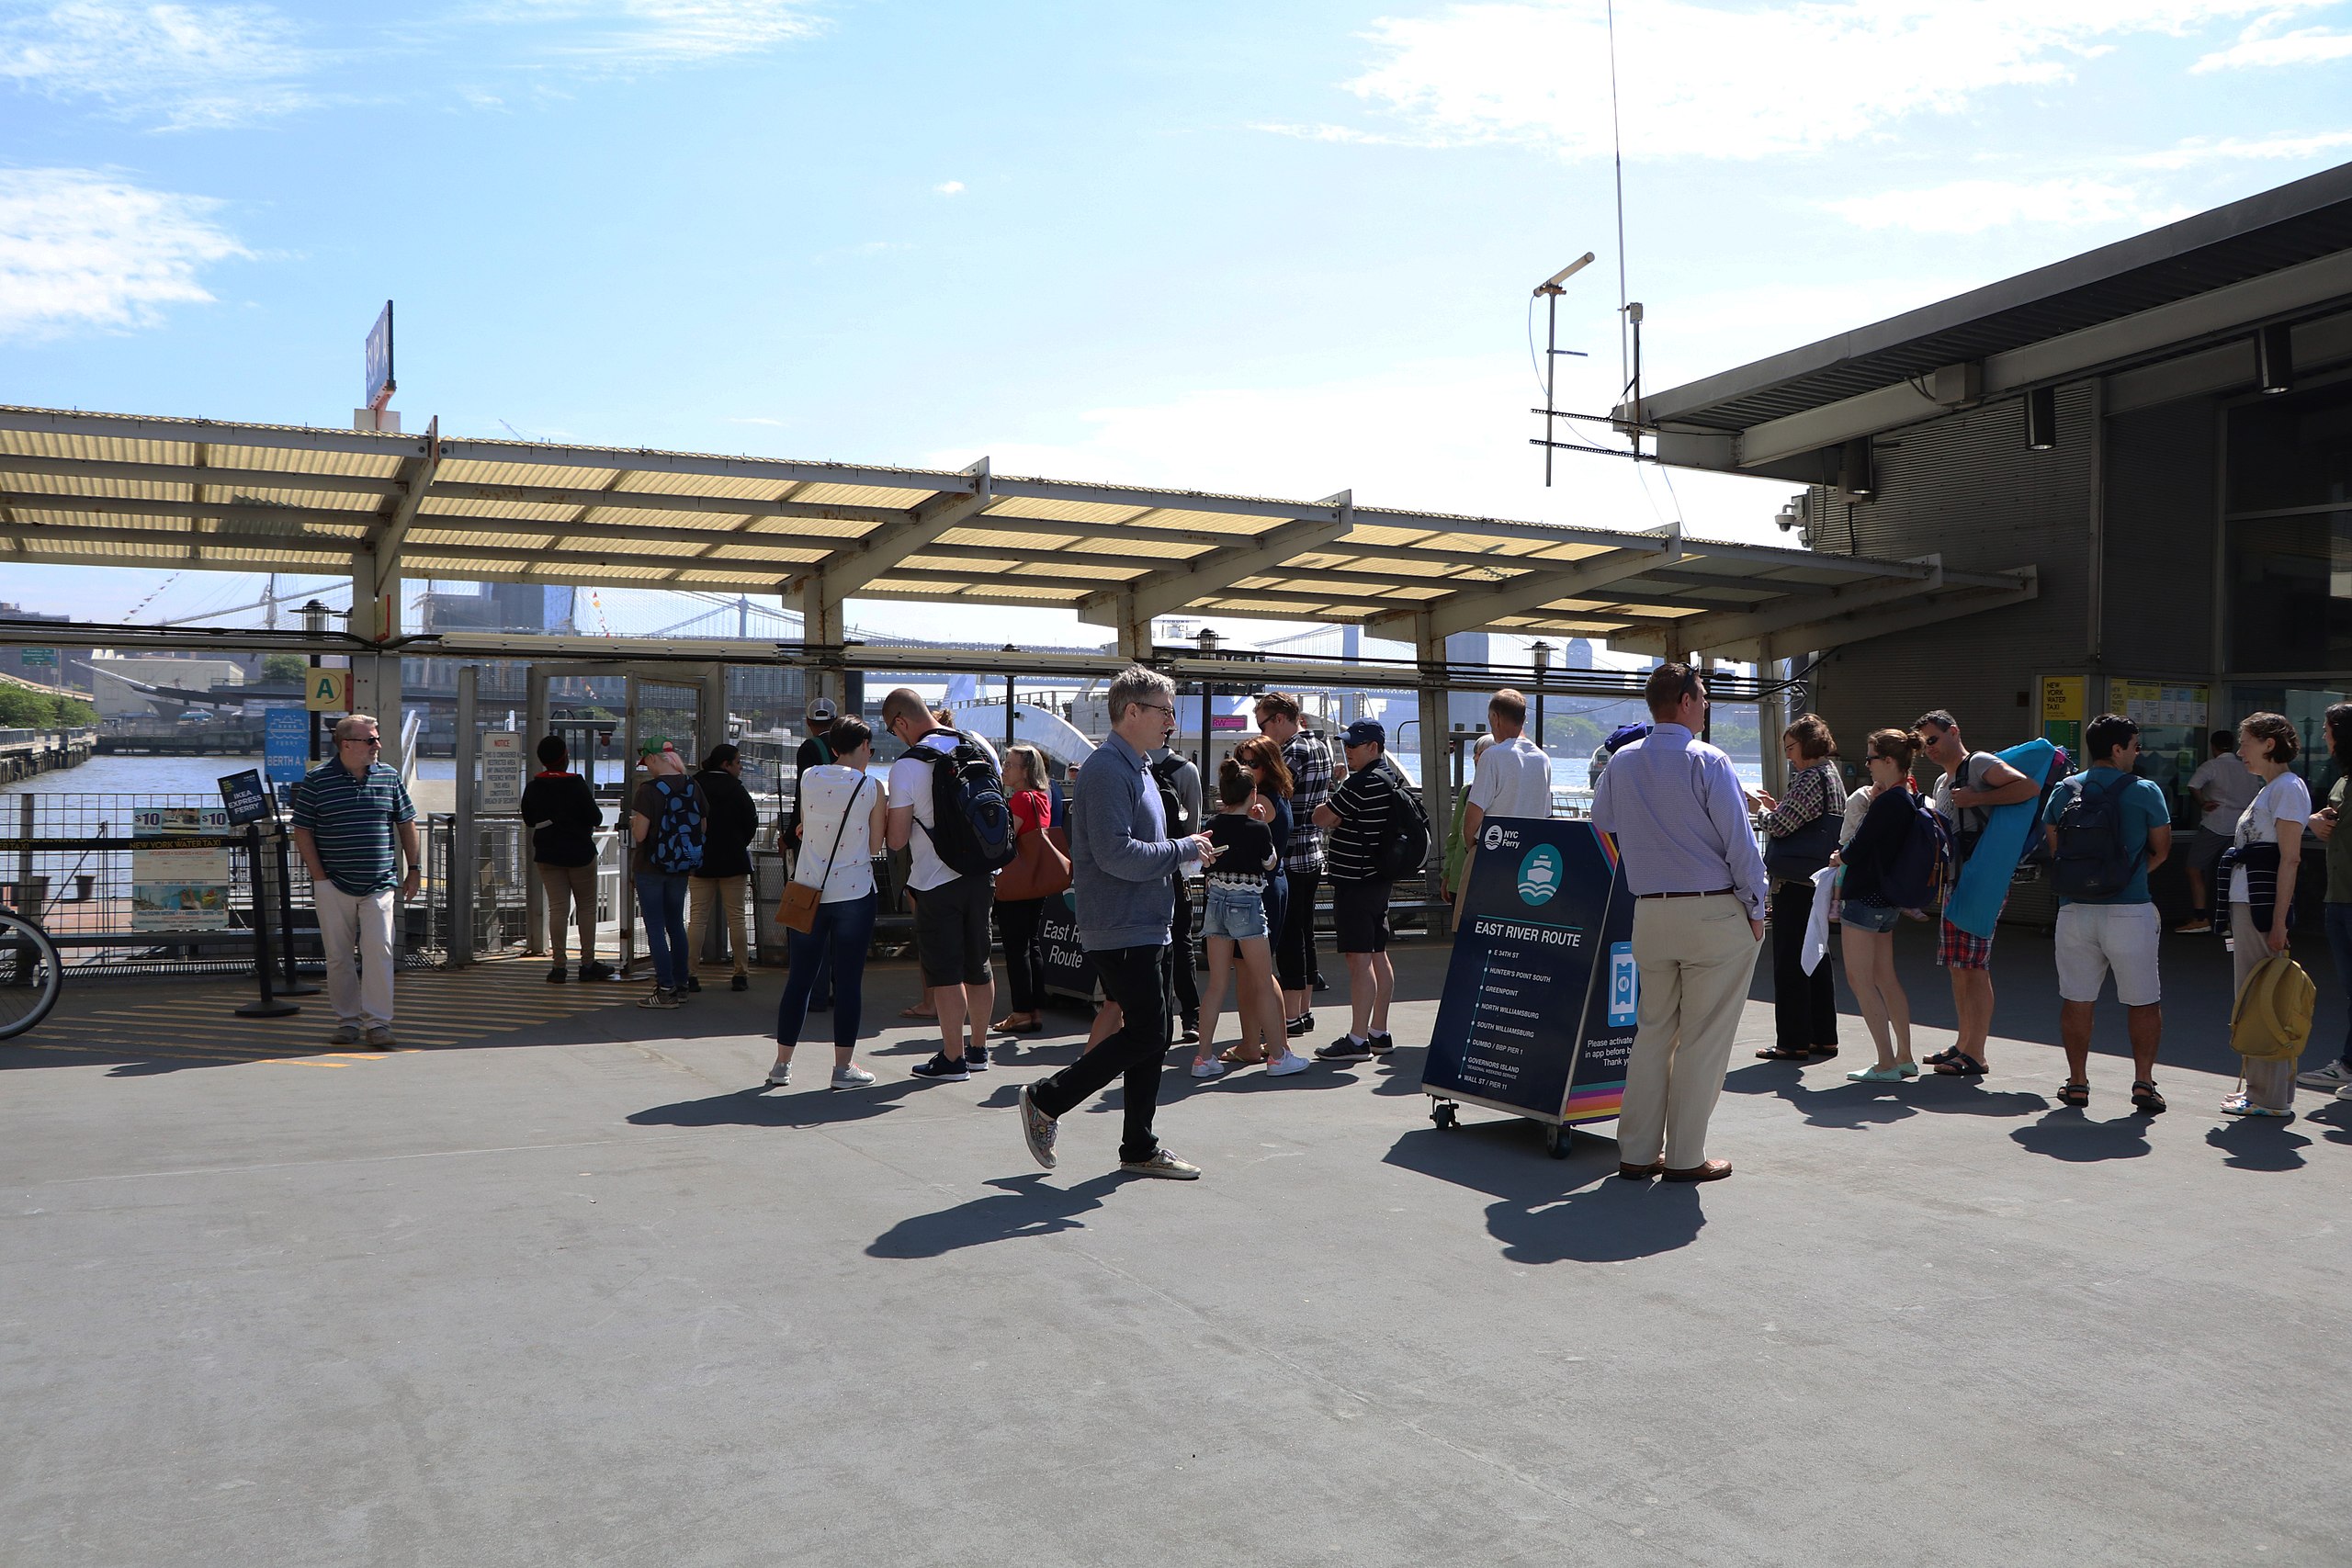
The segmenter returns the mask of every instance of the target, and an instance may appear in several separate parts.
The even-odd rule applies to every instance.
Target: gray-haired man
[[[304,776],[293,793],[293,840],[311,874],[327,973],[329,998],[338,1021],[332,1043],[393,1048],[394,888],[405,898],[416,895],[422,860],[413,807],[397,771],[380,761],[379,723],[371,716],[353,713],[336,723],[334,730],[334,758]]]
[[[1159,965],[1173,916],[1173,874],[1180,866],[1216,858],[1205,833],[1170,841],[1158,789],[1146,756],[1165,742],[1175,725],[1175,688],[1166,677],[1136,665],[1116,678],[1107,696],[1113,733],[1088,760],[1069,808],[1069,842],[1079,939],[1111,1000],[1121,1008],[1122,1025],[1069,1066],[1023,1088],[1018,1103],[1028,1147],[1040,1165],[1052,1168],[1058,1118],[1116,1078],[1125,1077],[1121,1170],[1134,1174],[1177,1179],[1197,1179],[1201,1170],[1160,1146],[1152,1129],[1161,1064],[1170,1044],[1169,1016]]]

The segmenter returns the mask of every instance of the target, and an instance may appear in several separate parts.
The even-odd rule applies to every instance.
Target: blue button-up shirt
[[[1636,895],[1657,893],[1705,893],[1729,886],[1754,919],[1765,919],[1768,877],[1749,821],[1745,795],[1728,756],[1677,724],[1657,724],[1648,736],[1620,750],[1610,762],[1595,790],[1592,817],[1595,826],[1614,835],[1625,864],[1628,885]]]

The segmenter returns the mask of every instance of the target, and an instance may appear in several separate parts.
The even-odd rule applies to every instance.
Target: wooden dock
[[[0,728],[0,781],[11,781],[58,769],[74,767],[90,759],[98,735],[94,727],[59,729]]]

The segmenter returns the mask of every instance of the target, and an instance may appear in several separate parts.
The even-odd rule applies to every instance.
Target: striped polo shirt
[[[335,760],[310,772],[294,792],[292,820],[295,828],[310,830],[334,885],[345,894],[361,897],[396,886],[398,862],[394,824],[414,820],[414,807],[396,769],[381,761],[372,762],[365,778],[358,778]]]

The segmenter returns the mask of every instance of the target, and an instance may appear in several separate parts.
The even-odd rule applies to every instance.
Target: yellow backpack
[[[2317,988],[2308,975],[2283,952],[2267,958],[2248,978],[2236,1000],[2233,1012],[2231,1045],[2241,1056],[2254,1060],[2292,1060],[2300,1055],[2311,1032]]]

